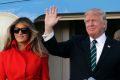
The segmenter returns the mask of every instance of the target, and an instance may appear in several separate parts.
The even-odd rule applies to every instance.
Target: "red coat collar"
[[[11,44],[11,47],[13,47],[17,48],[18,44],[17,46],[17,41],[15,40],[13,40]],[[31,49],[31,45],[30,44],[26,44],[28,45],[25,47],[25,50],[30,50]]]

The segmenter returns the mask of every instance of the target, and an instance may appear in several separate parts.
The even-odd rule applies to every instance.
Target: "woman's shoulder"
[[[10,54],[11,53],[11,49],[7,49],[7,50],[0,51],[0,54],[3,55],[7,55],[9,53]]]
[[[43,53],[40,57],[43,59],[48,59],[49,55],[47,53]]]
[[[9,51],[7,50],[3,50],[5,51],[0,51],[0,58],[2,59],[6,56],[8,55]]]

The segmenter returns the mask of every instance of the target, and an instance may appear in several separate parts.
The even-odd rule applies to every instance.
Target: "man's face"
[[[92,37],[93,38],[97,38],[104,32],[106,27],[105,22],[103,19],[103,18],[100,14],[93,12],[91,12],[87,14],[85,18],[86,32],[87,30],[88,35]]]

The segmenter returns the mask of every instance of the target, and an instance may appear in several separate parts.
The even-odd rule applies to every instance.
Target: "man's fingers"
[[[48,15],[48,9],[46,7],[45,12],[45,14]]]
[[[57,12],[57,7],[56,6],[52,6],[50,9],[49,14],[56,14]]]

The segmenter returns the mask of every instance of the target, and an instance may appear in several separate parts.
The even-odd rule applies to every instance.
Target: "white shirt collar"
[[[101,36],[96,39],[97,43],[102,44],[103,42],[104,44],[106,40],[106,36],[104,32]],[[91,36],[90,38],[90,42],[92,42],[94,40]]]

